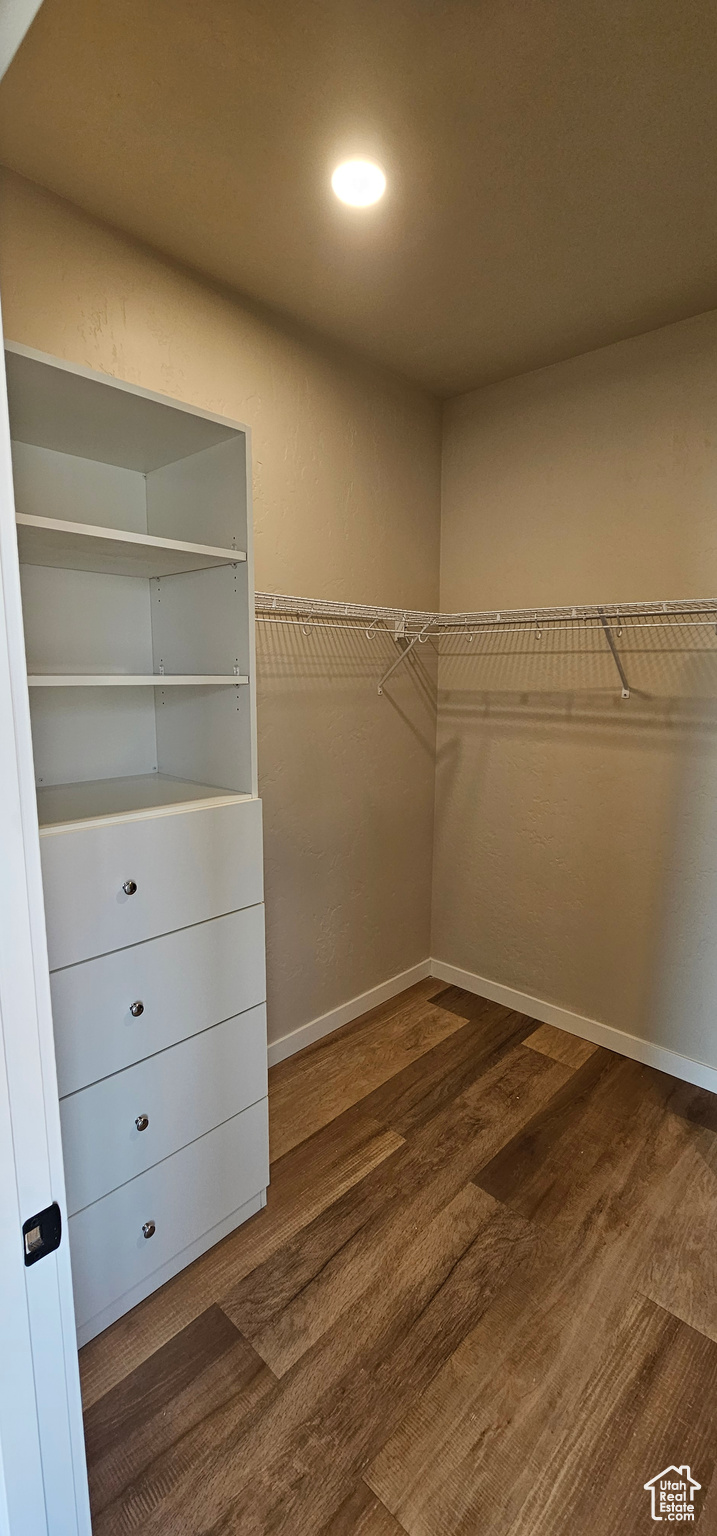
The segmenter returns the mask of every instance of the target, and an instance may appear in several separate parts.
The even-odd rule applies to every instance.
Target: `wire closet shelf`
[[[710,629],[717,635],[717,599],[696,599],[450,613],[432,612],[257,592],[255,596],[256,617],[259,622],[299,625],[307,635],[313,629],[339,629],[363,630],[368,638],[381,631],[389,634],[400,647],[399,656],[378,682],[378,693],[382,695],[384,683],[408,657],[416,644],[451,636],[463,636],[469,640],[486,635],[531,633],[538,639],[547,634],[595,631],[601,634],[611,654],[620,680],[622,698],[630,698],[630,691],[618,645],[624,632],[676,629]]]

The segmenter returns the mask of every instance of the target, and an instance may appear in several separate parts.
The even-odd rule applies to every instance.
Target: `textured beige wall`
[[[445,961],[717,1065],[717,641],[710,630],[701,656],[655,635],[653,654],[626,661],[635,693],[623,703],[602,640],[586,638],[561,655],[546,639],[475,641],[473,660],[460,643],[441,665],[432,954]],[[444,412],[441,606],[448,610],[716,595],[717,580],[717,315],[713,313],[452,401]]]
[[[0,281],[7,337],[244,421],[253,428],[256,576],[259,589],[430,608],[437,603],[439,528],[440,418],[437,403],[399,379],[320,344],[223,294],[20,178],[4,174],[0,188]],[[265,804],[270,1038],[278,1038],[428,956],[429,940],[435,718],[428,665],[402,672],[385,698],[376,697],[376,676],[394,655],[392,641],[259,626],[258,635],[260,788]]]

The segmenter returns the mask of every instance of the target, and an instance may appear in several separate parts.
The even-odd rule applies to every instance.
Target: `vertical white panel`
[[[12,448],[16,511],[26,515],[55,518],[142,533],[147,533],[146,482],[143,473],[92,459],[86,459],[31,444],[13,442]]]
[[[163,665],[167,672],[182,673],[193,672],[250,675],[251,657],[247,563],[163,578],[152,582],[152,623],[155,672]],[[162,772],[252,793],[252,742],[254,737],[251,689],[244,684],[235,690],[164,690],[156,694],[157,761]]]
[[[157,759],[160,772],[244,793],[252,793],[251,700],[249,686],[243,685],[236,688],[174,688],[158,691],[156,695]]]
[[[252,444],[251,430],[247,428],[245,440],[246,464],[246,572],[248,653],[250,740],[251,778],[251,793],[258,796],[257,709],[257,680],[256,657],[254,541],[253,508],[252,456],[251,452]]]
[[[196,673],[228,675],[236,670],[243,675],[249,675],[249,646],[247,572],[246,563],[242,563],[153,579],[151,583],[151,622],[155,672],[163,661],[166,671],[178,674]]]
[[[148,531],[157,536],[207,543],[222,547],[244,549],[246,542],[246,511],[247,503],[246,440],[242,431],[217,445],[150,472],[147,476],[147,507]]]
[[[149,584],[145,578],[95,574],[91,572],[22,565],[21,574],[28,671],[45,673],[152,673],[152,654]]]
[[[93,688],[33,689],[30,702],[36,779],[38,785],[65,784],[155,772],[157,766],[157,748],[155,724],[155,698],[152,688],[103,689]]]

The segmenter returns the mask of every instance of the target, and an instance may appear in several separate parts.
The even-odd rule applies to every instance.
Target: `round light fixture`
[[[332,175],[331,184],[334,192],[341,201],[354,207],[365,207],[376,203],[384,194],[386,187],[386,177],[380,166],[373,162],[356,158],[344,162],[337,167]]]

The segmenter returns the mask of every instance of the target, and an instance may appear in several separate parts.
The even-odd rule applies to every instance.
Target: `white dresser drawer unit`
[[[259,1208],[268,1179],[267,1105],[264,1099],[74,1216],[68,1222],[79,1343],[87,1341],[202,1250],[197,1241],[217,1228],[220,1237],[251,1212],[242,1210],[255,1195]]]
[[[60,1106],[68,1211],[72,1215],[267,1095],[266,1013],[264,1004],[190,1038],[153,1057],[63,1099]]]
[[[163,814],[96,823],[65,829],[45,828],[40,836],[50,965],[53,970],[263,901],[261,801],[250,800],[194,810],[190,806]]]
[[[59,1095],[72,1093],[265,1000],[264,906],[257,905],[52,973],[51,982]]]

